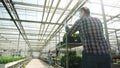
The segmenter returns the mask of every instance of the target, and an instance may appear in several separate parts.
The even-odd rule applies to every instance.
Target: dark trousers
[[[83,53],[82,62],[82,68],[111,68],[111,56],[108,54],[97,55],[95,54],[87,54]]]

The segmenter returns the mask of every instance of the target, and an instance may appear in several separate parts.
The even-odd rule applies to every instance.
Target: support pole
[[[115,29],[115,34],[117,42],[118,49],[119,55],[120,53],[120,47],[119,44],[120,46],[118,36],[117,34],[117,31]]]
[[[67,40],[69,39],[66,38],[66,68],[69,68],[69,58],[68,55],[69,57],[68,50],[68,44]],[[66,37],[68,36],[68,32],[67,35]]]
[[[56,55],[55,60],[55,64],[54,68],[56,68],[57,60],[57,47],[56,45],[55,47],[55,53]],[[56,35],[56,44],[57,46],[58,41],[57,43],[57,33]]]
[[[103,20],[105,31],[105,36],[109,46],[111,52],[111,48],[109,40],[109,36],[107,24],[105,13],[103,0],[100,0],[101,4],[101,8],[103,16]]]
[[[60,30],[59,32],[59,43],[60,41]]]
[[[18,40],[17,51],[17,57],[19,54],[19,49],[20,37],[20,32],[18,36]]]
[[[25,45],[24,56],[28,56],[26,54],[27,51],[26,50],[26,42]]]
[[[66,55],[65,53],[66,59],[66,68],[69,68],[69,60],[68,47],[68,33],[66,31],[66,44],[65,42],[66,48]],[[64,25],[66,28],[67,25],[67,21],[65,21]],[[66,18],[66,20],[67,20],[67,19]]]

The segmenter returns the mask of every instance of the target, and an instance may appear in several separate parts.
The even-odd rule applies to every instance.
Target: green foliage
[[[66,36],[76,37],[80,37],[80,35],[75,33],[71,34],[69,34],[65,33],[63,37],[64,38],[66,38]]]
[[[117,61],[116,61],[119,65],[120,63],[120,59],[117,59]]]
[[[0,56],[0,64],[4,64],[15,61],[26,58],[27,57],[23,57],[13,56]]]
[[[80,35],[75,33],[71,34],[69,34],[65,33],[63,37],[63,41],[65,44],[66,40],[67,37],[67,41],[70,43],[80,43],[81,42],[80,37]]]
[[[76,56],[76,52],[74,50],[73,52],[69,52],[68,56],[69,54],[69,59],[68,57],[69,61],[69,68],[81,68],[81,62],[82,58],[80,56]],[[61,66],[64,66],[62,67],[66,68],[66,56],[63,56],[61,59]]]
[[[59,46],[65,44],[62,42],[60,42],[56,45]]]

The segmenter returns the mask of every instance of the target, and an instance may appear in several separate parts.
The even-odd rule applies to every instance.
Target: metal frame
[[[66,21],[66,19],[69,20],[76,13],[76,9],[78,10],[82,6],[87,2],[87,0],[82,1],[82,3],[81,3],[81,0],[78,1],[77,4],[73,8],[71,12],[69,12],[69,14],[66,16],[66,18],[62,21],[62,24]],[[61,25],[54,32],[53,34],[51,34],[50,38],[49,37],[46,43],[48,43],[48,41],[50,41],[56,35],[57,32],[59,32],[63,28],[64,25]],[[79,6],[79,5],[81,5]],[[69,18],[68,17],[69,17]],[[68,19],[67,18],[68,18]]]
[[[26,20],[21,20],[13,19],[16,21],[27,22],[32,23],[36,23],[47,24],[58,25],[62,25],[62,24],[50,22],[42,22],[38,21]],[[12,19],[6,18],[0,18],[0,20],[10,21],[14,21]]]
[[[104,6],[116,8],[120,8],[120,6],[115,6],[104,4]],[[100,4],[102,3],[92,2],[88,1],[89,3],[96,4]]]
[[[9,36],[15,36],[19,35],[20,32],[22,39],[21,37],[20,41],[24,43],[25,41],[27,45],[31,48],[31,46],[37,45],[38,47],[37,42],[43,43],[42,44],[44,44],[42,48],[44,47],[49,43],[47,42],[54,41],[56,40],[52,40],[56,35],[59,31],[61,35],[63,33],[65,32],[60,32],[60,30],[64,27],[64,23],[67,19],[67,21],[71,19],[74,14],[75,16],[76,11],[87,2],[90,3],[92,3],[100,5],[101,3],[90,2],[86,0],[78,0],[77,4],[75,5],[74,6],[72,9],[68,9],[68,8],[74,0],[70,0],[67,4],[66,2],[66,6],[62,8],[58,7],[61,2],[61,0],[58,0],[58,1],[55,8],[53,5],[55,3],[54,0],[50,1],[51,0],[47,0],[44,1],[44,5],[35,4],[20,2],[9,0],[1,0],[0,8],[6,8],[4,9],[8,11],[6,12],[2,12],[3,14],[7,14],[7,12],[10,16],[10,18],[4,18],[4,16],[2,17],[1,15],[0,20],[1,21],[7,21],[14,22],[14,25],[16,26],[11,26],[11,28],[2,28],[4,27],[8,27],[11,25],[7,24],[9,25],[4,25],[0,26],[0,30],[3,31],[3,30],[7,32],[7,31],[11,31],[12,30],[18,33],[11,33],[13,32],[5,33],[6,32],[0,33],[2,36],[3,34],[5,39],[6,38],[9,41],[12,42],[16,42],[14,41],[18,39],[17,37],[15,38],[16,37],[12,38],[9,38]],[[37,12],[42,12],[42,20],[40,21],[27,20],[23,20],[19,18],[19,15],[30,15],[28,14],[18,14],[18,11],[16,10],[34,11]],[[104,20],[104,22],[111,22],[111,21],[115,22],[115,18],[119,19],[120,18],[120,14],[118,14],[115,16],[108,15],[104,13],[105,14],[94,13],[90,13],[93,15],[104,16],[104,18],[101,19],[105,19],[105,17],[105,16],[110,18],[108,20]],[[39,24],[40,26],[39,30],[37,27],[36,29],[28,26],[29,27],[24,27],[22,23],[26,22],[25,23],[28,22],[27,23],[31,24],[32,23]],[[53,19],[55,15],[55,14],[59,14],[60,16],[56,22],[51,22]],[[111,5],[104,4],[103,7],[105,6],[110,7],[116,8],[120,8],[119,6]],[[59,22],[63,16],[64,15],[66,15],[65,19],[61,22]],[[109,34],[113,33],[113,31],[106,31],[107,36]],[[111,28],[107,28],[106,26],[106,29],[111,30],[115,30],[117,29]],[[33,8],[39,8],[37,9],[33,9],[27,8],[25,7],[35,7]],[[51,18],[50,16],[50,20],[48,23],[48,19],[50,15],[51,12],[52,14]],[[33,37],[37,36],[39,37],[37,39],[31,38],[28,37]],[[51,30],[47,29],[52,25],[53,27],[52,26]],[[47,17],[45,19],[45,13],[47,13]],[[1,40],[0,38],[0,42],[5,41],[7,40]],[[50,2],[49,4],[48,6],[47,3],[49,1]],[[39,33],[37,34],[38,33],[33,33],[31,32],[35,32],[34,31]],[[109,25],[109,23],[108,23],[104,25]],[[30,33],[26,31],[31,31]],[[37,10],[40,9],[44,9],[42,10]],[[39,44],[40,47],[42,45],[40,44]],[[17,27],[17,29],[15,28],[13,27]],[[29,29],[27,28],[31,28],[31,30]],[[48,25],[47,26],[47,27],[44,26]],[[116,30],[119,31],[119,29]],[[5,37],[5,35],[7,35],[6,37]],[[24,6],[25,8],[23,8]],[[42,51],[41,49],[40,51]],[[20,6],[22,7],[19,7]],[[46,21],[43,21],[44,20]],[[58,28],[55,28],[56,27]],[[8,39],[7,37],[8,36]]]
[[[25,35],[25,37],[22,33],[22,32],[25,33],[25,32],[22,25],[21,24],[20,20],[19,23],[19,24],[14,20],[14,16],[13,17],[12,13],[10,9],[11,8],[13,12],[13,14],[15,14],[15,16],[19,21],[19,17],[16,11],[12,2],[12,0],[9,1],[7,0],[7,3],[6,0],[2,0],[2,3],[6,9],[14,23],[19,31],[23,38],[26,42],[28,44],[28,48],[29,46],[31,50],[31,48],[29,43],[30,42],[24,39],[28,37]],[[8,5],[10,5],[10,7],[9,9]],[[22,29],[22,30],[21,31],[21,29]]]
[[[105,34],[106,40],[109,42],[107,43],[110,44],[109,39],[108,29],[107,22],[105,14],[104,5],[103,0],[100,0],[102,13],[103,15],[103,20],[104,24],[103,22],[105,30]],[[110,45],[109,46],[109,48],[111,48]],[[111,49],[110,50],[111,52]]]
[[[117,51],[118,49],[120,55],[120,49],[119,44],[120,46],[119,41],[120,36],[118,36],[118,34],[120,35],[120,33],[116,33],[118,32],[116,31],[120,31],[120,29],[114,29],[114,31],[112,31],[109,33],[109,37],[110,37],[109,40],[111,41],[115,41],[114,42],[110,42],[111,45],[111,48],[113,48],[113,44],[115,48],[116,47],[115,51],[116,50]],[[110,36],[111,33],[112,35],[114,32],[114,35]],[[113,38],[114,38],[114,39],[113,40]]]
[[[67,9],[72,2],[74,0],[70,0],[69,2],[60,16],[56,23],[60,22],[58,21],[60,20]],[[50,34],[51,34],[56,25],[55,24],[51,30]],[[45,34],[49,26],[49,24],[46,29],[44,34]],[[50,36],[46,37],[47,40],[48,37]],[[51,19],[50,20],[51,22]]]
[[[51,22],[57,9],[61,0],[58,0],[57,4],[54,10],[49,22]],[[46,29],[45,32],[45,33],[42,34],[44,34],[45,34],[48,28],[49,26],[49,24],[48,24]],[[44,25],[42,33],[44,30],[45,26]],[[42,37],[43,38],[44,35]],[[49,13],[48,12],[48,14],[49,14]],[[46,19],[47,21],[47,18]],[[40,41],[41,41],[41,40],[40,39]]]
[[[44,1],[44,6],[43,10],[42,19],[41,21],[43,21],[45,9],[46,8],[46,4],[47,0]],[[39,34],[42,32],[41,28],[43,27],[41,26],[45,24],[40,24],[40,27]],[[39,36],[38,37],[39,39]]]
[[[14,4],[17,5],[15,4],[20,5],[28,6],[32,7],[43,8],[45,6],[41,5],[33,4],[21,2],[17,2],[13,1]],[[56,8],[59,10],[65,10],[62,8]],[[50,9],[55,9],[55,7],[50,7],[52,8]],[[46,6],[46,8],[50,8],[49,6]],[[71,11],[69,8],[67,11]]]

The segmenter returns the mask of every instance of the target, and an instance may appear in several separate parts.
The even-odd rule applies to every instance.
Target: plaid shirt
[[[101,21],[99,19],[91,17],[92,16],[84,16],[84,17],[76,21],[74,25],[73,25],[71,29],[67,28],[66,27],[66,31],[69,33],[67,34],[76,33],[74,32],[79,31],[81,38],[83,46],[83,52],[86,53],[90,54],[88,53],[93,54],[109,54],[109,49],[108,44],[104,37],[103,31],[103,27]]]

